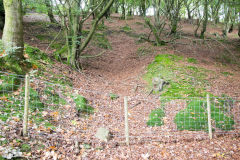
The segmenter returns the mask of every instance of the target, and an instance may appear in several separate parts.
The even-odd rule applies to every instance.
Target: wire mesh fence
[[[124,97],[116,95],[81,89],[77,89],[66,85],[55,84],[31,77],[29,91],[29,107],[28,136],[45,142],[52,146],[60,146],[64,144],[67,146],[74,146],[76,142],[93,143],[100,142],[96,135],[97,130],[102,127],[108,129],[111,133],[109,137],[110,141],[120,143],[126,141],[126,137],[129,133],[129,139],[130,143],[146,141],[179,141],[185,139],[204,139],[209,137],[209,122],[214,136],[225,134],[240,134],[240,101],[238,98],[224,97],[210,97],[209,101],[204,97],[188,97],[184,98],[168,97],[161,97],[156,100],[144,97],[129,96],[127,100],[128,108],[127,114],[124,111]],[[13,139],[22,133],[25,89],[23,76],[6,73],[0,73],[0,125],[1,131],[0,136]],[[128,125],[126,127],[126,114],[127,115]],[[9,136],[11,131],[14,131],[14,135]]]

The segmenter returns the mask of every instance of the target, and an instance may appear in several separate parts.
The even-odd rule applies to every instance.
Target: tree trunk
[[[122,12],[122,16],[121,17],[122,19],[126,19],[126,15],[125,4],[125,0],[122,0],[121,6]]]
[[[5,24],[3,32],[2,41],[3,39],[3,46],[6,52],[7,50],[9,55],[10,54],[11,54],[11,58],[13,58],[17,61],[24,59],[23,54],[24,46],[23,37],[23,33],[22,14],[22,0],[4,0],[5,16]]]
[[[239,18],[238,31],[238,35],[240,38],[240,11],[239,13]]]
[[[5,16],[4,8],[3,4],[3,0],[0,0],[0,30],[2,30],[4,26]]]
[[[47,8],[48,16],[52,24],[53,23],[57,23],[56,19],[54,17],[52,10],[52,5],[50,0],[45,0],[45,3]]]
[[[208,19],[208,0],[205,0],[204,3],[204,17],[202,29],[200,37],[201,38],[203,39],[204,37],[204,35],[207,29]]]
[[[143,15],[145,18],[146,14],[146,0],[141,0],[141,8],[140,6],[141,13],[140,11],[142,17]]]

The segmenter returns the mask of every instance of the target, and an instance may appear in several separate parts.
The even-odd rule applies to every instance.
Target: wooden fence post
[[[25,79],[25,101],[24,110],[23,129],[23,136],[27,136],[28,123],[28,119],[29,103],[29,95],[30,81],[29,76],[30,75],[26,74]]]
[[[126,143],[129,147],[129,131],[128,116],[128,102],[127,97],[124,97],[124,105],[125,119],[125,133]]]
[[[212,137],[212,132],[211,117],[211,106],[209,94],[207,94],[207,105],[208,119],[208,126],[209,136],[210,140],[211,140],[213,136]]]

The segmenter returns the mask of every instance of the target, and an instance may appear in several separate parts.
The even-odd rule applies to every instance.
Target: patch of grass
[[[62,106],[62,105],[66,105],[68,103],[63,99],[59,97],[59,96],[55,91],[53,87],[49,87],[49,86],[45,88],[43,92],[45,99],[45,103],[48,104],[56,104]]]
[[[188,63],[190,63],[197,64],[197,62],[198,64],[197,59],[193,58],[189,58],[187,59]]]
[[[177,114],[174,120],[177,126],[178,130],[200,131],[207,131],[208,129],[208,122],[207,105],[206,101],[200,100],[193,100],[189,102],[187,108],[183,110],[178,113]],[[216,128],[227,131],[232,130],[233,130],[234,121],[233,118],[227,115],[226,114],[224,106],[218,105],[211,103],[211,117],[214,122],[215,125],[213,129]]]
[[[125,26],[120,28],[122,31],[127,32],[131,32],[132,30],[132,29],[129,25],[125,25]]]
[[[165,115],[164,110],[162,109],[154,109],[156,110],[152,110],[149,116],[149,120],[147,121],[147,125],[150,126],[160,126],[164,124],[163,119],[163,118]]]
[[[235,74],[228,72],[220,72],[225,76],[233,76]]]
[[[18,76],[13,74],[12,75],[10,74],[4,73],[0,73],[0,94],[6,93],[11,91],[15,91],[16,90],[20,87],[21,83],[23,77]]]
[[[2,121],[6,121],[12,117],[14,116],[15,117],[22,118],[23,116],[24,101],[25,91],[24,86],[22,89],[14,94],[13,93],[9,93],[5,95],[2,95],[0,103],[1,106],[5,106],[0,108],[0,118]],[[40,100],[38,92],[32,88],[30,88],[30,99],[29,101],[30,111],[33,112],[37,110],[41,110],[40,111],[44,109],[44,105]],[[31,117],[30,118],[31,120]]]

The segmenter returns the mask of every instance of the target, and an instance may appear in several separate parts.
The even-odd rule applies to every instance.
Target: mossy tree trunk
[[[126,0],[122,0],[121,4],[121,8],[122,12],[121,19],[126,19],[126,11],[125,4],[126,6],[125,1]]]
[[[140,8],[140,12],[141,16],[144,16],[145,18],[146,14],[146,0],[141,0],[140,5],[141,5]]]
[[[56,19],[54,18],[52,4],[51,0],[45,0],[45,4],[47,8],[47,10],[48,16],[52,24],[53,23],[57,23]]]
[[[208,19],[208,2],[209,4],[208,0],[204,0],[204,17],[202,27],[202,29],[200,37],[201,38],[203,39],[204,37],[204,35],[207,29]]]
[[[22,0],[4,0],[5,16],[5,25],[4,27],[2,41],[3,39],[3,46],[5,50],[6,52],[7,50],[11,58],[17,61],[22,60],[24,59],[23,54],[24,47],[23,36],[23,27],[22,20],[23,22],[22,15]]]

